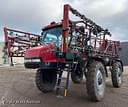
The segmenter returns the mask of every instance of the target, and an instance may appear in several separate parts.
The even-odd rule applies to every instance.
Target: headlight
[[[40,59],[24,59],[24,63],[31,62],[40,62]]]
[[[40,62],[40,59],[31,59],[31,62]]]
[[[31,59],[24,59],[24,63],[29,62],[31,62]]]

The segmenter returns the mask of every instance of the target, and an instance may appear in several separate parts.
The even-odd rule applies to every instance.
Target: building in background
[[[0,42],[0,65],[5,64],[10,64],[10,60],[6,54],[5,56],[3,50],[4,46],[4,42]],[[14,57],[13,60],[14,64],[23,64],[24,62],[24,58],[22,57]]]
[[[127,66],[128,66],[128,42],[123,42],[121,43],[122,51],[120,51],[120,57],[122,60],[124,65]]]
[[[2,42],[0,42],[0,64],[3,64],[4,61],[3,56],[4,55],[3,51],[4,43]]]

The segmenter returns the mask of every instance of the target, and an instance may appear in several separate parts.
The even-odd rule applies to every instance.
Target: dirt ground
[[[81,84],[76,85],[70,81],[70,83],[69,92],[67,97],[57,97],[55,93],[55,91],[51,93],[46,94],[42,93],[36,88],[35,81],[35,70],[30,70],[26,69],[22,66],[13,67],[9,67],[5,66],[7,67],[0,67],[0,107],[72,107],[70,106],[75,107],[128,107],[128,68],[126,67],[125,66],[124,78],[124,82],[122,86],[122,88],[113,88],[112,86],[111,79],[109,78],[106,80],[107,86],[105,98],[100,102],[91,102],[88,98],[86,91],[85,79]]]

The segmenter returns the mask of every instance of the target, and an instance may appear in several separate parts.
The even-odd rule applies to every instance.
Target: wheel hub
[[[101,79],[103,78],[98,78],[98,85],[101,85],[103,80]]]
[[[100,70],[97,70],[96,81],[96,88],[98,92],[98,94],[103,95],[105,89],[105,85],[103,75]]]

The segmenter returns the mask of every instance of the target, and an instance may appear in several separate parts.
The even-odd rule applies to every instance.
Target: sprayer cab
[[[58,48],[60,48],[60,47],[62,43],[62,24],[61,23],[51,22],[51,24],[43,28],[42,31],[40,41],[41,44],[45,44],[52,43]]]
[[[42,31],[40,38],[40,45],[27,50],[25,54],[25,67],[28,68],[36,68],[45,67],[45,65],[49,64],[47,63],[51,63],[62,62],[63,60],[63,58],[61,58],[57,57],[57,52],[60,52],[61,51],[62,43],[62,25],[63,24],[59,23],[52,22],[51,24],[43,28]]]

